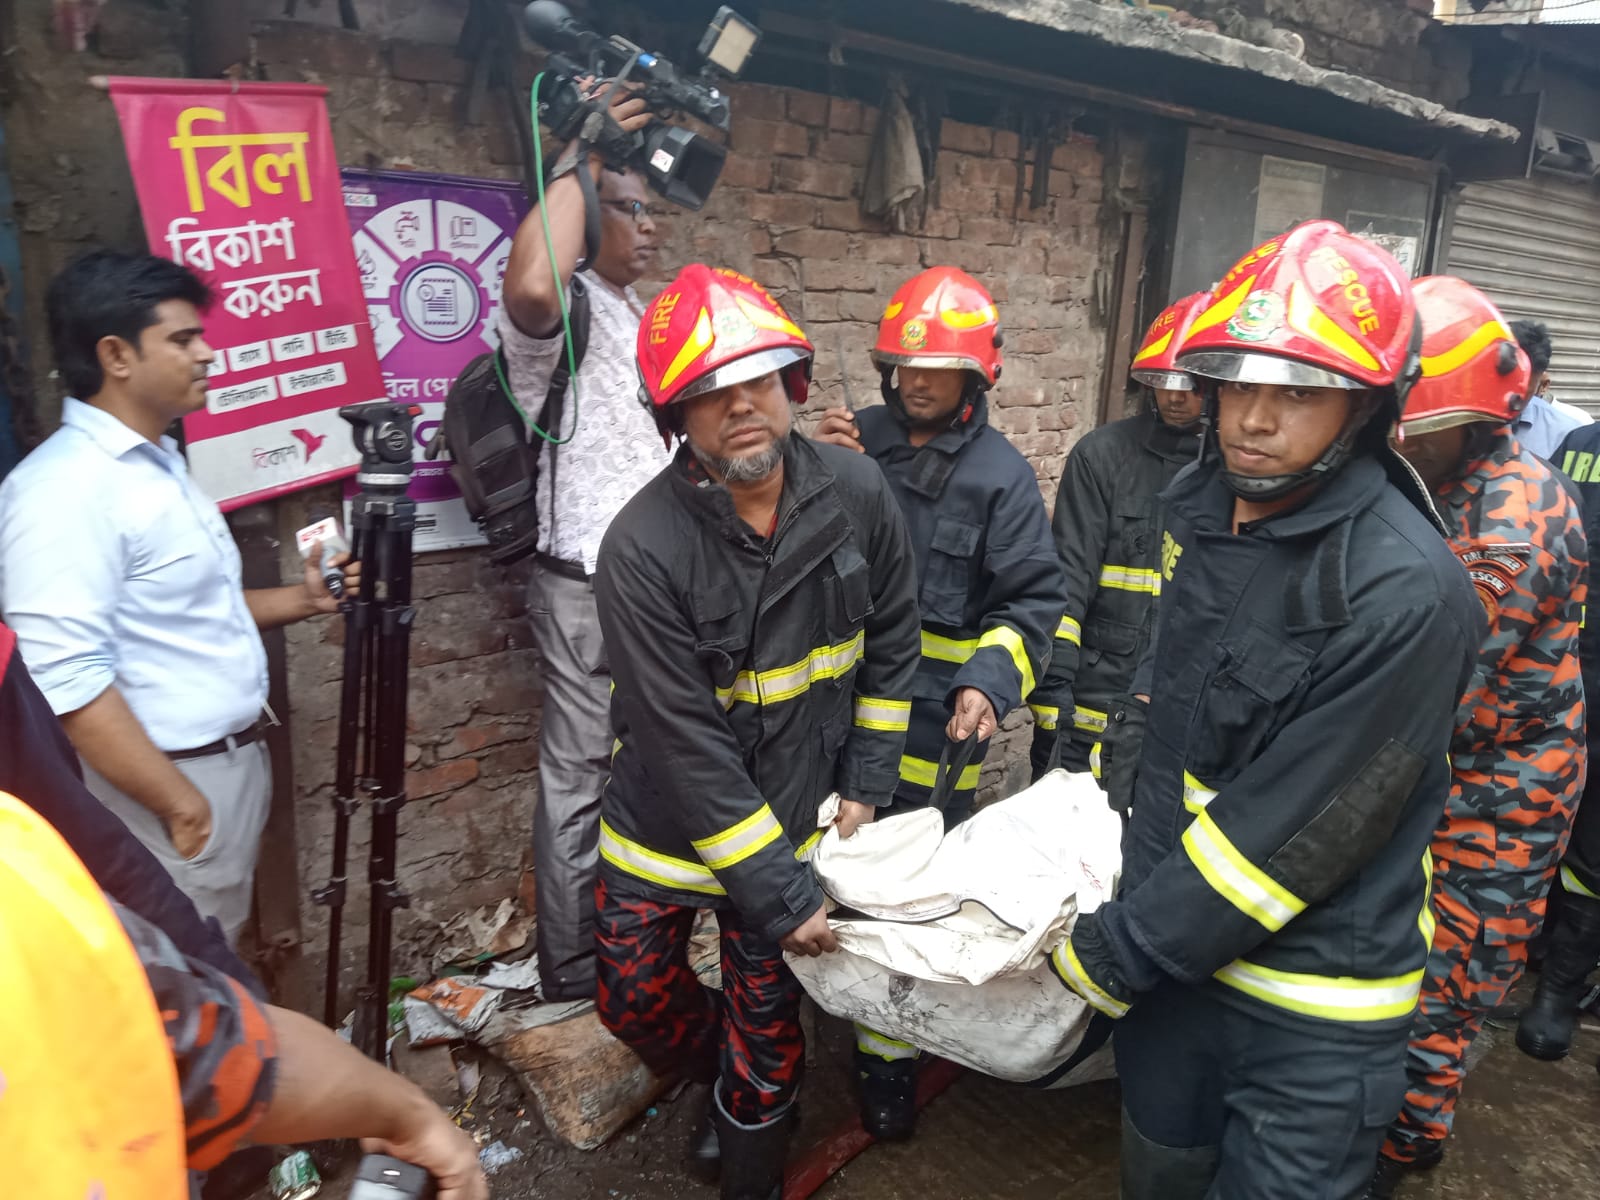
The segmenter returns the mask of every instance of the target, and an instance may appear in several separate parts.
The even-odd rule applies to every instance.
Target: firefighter
[[[1050,644],[1065,602],[1064,580],[1050,537],[1036,475],[1022,454],[988,421],[988,393],[1001,375],[1001,333],[998,312],[988,292],[972,277],[954,267],[934,267],[903,283],[886,306],[872,351],[886,403],[852,415],[848,409],[829,409],[817,429],[817,439],[864,452],[881,466],[909,526],[920,583],[922,652],[893,814],[928,805],[944,746],[977,735],[977,749],[958,775],[943,812],[948,828],[970,815],[982,760],[999,723],[1026,699],[1049,662]],[[882,1141],[909,1138],[915,1124],[915,1047],[860,1026],[857,1032],[856,1064],[864,1128]]]
[[[1035,781],[1057,763],[1072,771],[1087,770],[1090,749],[1103,731],[1111,700],[1126,691],[1153,620],[1158,589],[1161,530],[1157,496],[1183,466],[1195,460],[1199,450],[1203,402],[1193,377],[1174,367],[1190,320],[1209,299],[1204,292],[1173,303],[1154,321],[1133,361],[1131,375],[1151,390],[1152,399],[1142,413],[1091,431],[1073,447],[1064,467],[1052,521],[1055,543],[1067,580],[1067,607],[1056,631],[1050,667],[1029,705],[1035,720],[1031,759]]]
[[[1446,749],[1484,625],[1483,613],[1420,484],[1388,446],[1387,435],[1419,366],[1411,285],[1391,255],[1320,219],[1256,247],[1225,276],[1193,323],[1176,365],[1201,380],[1210,423],[1199,465],[1181,473],[1163,494],[1162,600],[1152,641],[1127,696],[1113,706],[1097,762],[1110,802],[1128,817],[1119,898],[1080,918],[1051,961],[1063,982],[1116,1024],[1116,1055],[1124,1102],[1122,1195],[1129,1200],[1224,1196],[1231,1200],[1358,1196],[1369,1178],[1387,1119],[1404,1097],[1406,1042],[1431,938],[1428,844],[1450,789]]]
[[[1578,1015],[1577,1005],[1588,990],[1588,977],[1600,959],[1600,773],[1589,771],[1557,879],[1560,892],[1549,914],[1544,957],[1533,998],[1520,1020],[1516,1041],[1525,1054],[1544,1060],[1559,1060],[1569,1053]],[[1576,487],[1590,547],[1600,540],[1600,424],[1587,424],[1568,433],[1552,460]],[[1583,622],[1580,631],[1580,663],[1586,697],[1600,696],[1600,622]],[[1600,728],[1587,726],[1585,763],[1591,763],[1600,738]]]
[[[1402,1173],[1434,1167],[1441,1160],[1466,1070],[1466,1055],[1486,1016],[1505,1001],[1526,966],[1529,940],[1542,926],[1547,891],[1567,839],[1583,775],[1584,699],[1578,659],[1578,632],[1586,593],[1586,545],[1578,508],[1555,469],[1521,446],[1509,426],[1530,397],[1529,361],[1491,301],[1461,279],[1440,275],[1413,284],[1423,331],[1423,376],[1407,398],[1395,445],[1427,485],[1450,532],[1450,547],[1467,570],[1488,619],[1488,634],[1458,711],[1450,751],[1453,770],[1449,802],[1433,840],[1435,933],[1407,1058],[1408,1092],[1384,1145],[1367,1195],[1379,1200],[1392,1196]]]
[[[665,437],[683,439],[672,463],[620,511],[603,540],[595,583],[600,619],[615,678],[612,719],[618,740],[602,807],[597,905],[598,1008],[602,1022],[657,1072],[712,1083],[708,1118],[691,1144],[691,1166],[704,1177],[720,1169],[724,1199],[777,1198],[803,1056],[799,987],[781,952],[813,955],[837,949],[806,855],[820,838],[819,809],[832,792],[842,798],[837,824],[844,837],[894,798],[919,649],[913,560],[903,520],[880,470],[857,456],[791,434],[791,406],[805,402],[813,347],[763,287],[742,275],[697,264],[685,268],[647,308],[637,340],[643,396]],[[722,993],[701,986],[685,957],[697,908],[713,907],[721,927]]]

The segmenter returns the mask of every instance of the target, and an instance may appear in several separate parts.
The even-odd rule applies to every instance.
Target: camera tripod
[[[367,971],[360,987],[352,1043],[380,1063],[385,1060],[393,910],[409,905],[409,898],[396,883],[398,815],[405,802],[405,751],[409,639],[415,611],[411,604],[412,556],[415,504],[406,494],[412,471],[412,426],[418,407],[380,401],[341,408],[362,458],[351,516],[352,557],[362,565],[359,592],[344,600],[345,635],[336,760],[334,845],[329,883],[313,892],[312,899],[330,909],[324,1022],[338,1027],[341,933],[347,886],[346,866],[351,818],[365,797],[372,811],[368,875],[370,894]]]

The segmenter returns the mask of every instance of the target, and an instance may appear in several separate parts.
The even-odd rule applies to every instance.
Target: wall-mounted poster
[[[436,429],[450,385],[470,360],[496,347],[502,280],[515,232],[529,206],[519,184],[426,173],[347,169],[343,173],[344,199],[367,311],[388,397],[421,405],[422,415],[416,425],[415,472],[409,494],[418,504],[413,546],[420,551],[484,544],[461,502],[446,460],[425,461],[423,451]],[[346,485],[347,498],[355,493],[354,482]]]

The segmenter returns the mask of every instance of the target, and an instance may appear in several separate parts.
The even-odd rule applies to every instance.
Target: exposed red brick
[[[857,170],[845,164],[819,162],[812,160],[781,160],[776,163],[775,181],[778,188],[820,197],[846,198],[852,195],[856,184]]]
[[[862,240],[860,249],[861,255],[869,261],[899,265],[919,265],[923,259],[922,246],[912,237],[883,235]]]
[[[956,238],[960,236],[960,218],[958,213],[944,208],[929,208],[925,214],[920,232],[926,237],[941,238]]]
[[[823,161],[848,163],[853,166],[864,166],[870,156],[871,136],[864,134],[850,134],[831,132],[818,139],[814,152],[816,157]]]
[[[781,122],[787,119],[786,91],[780,88],[754,83],[736,83],[728,88],[735,121],[746,116],[773,122]]]
[[[829,100],[827,128],[843,132],[860,132],[863,128],[863,108],[860,102],[856,100],[832,96]]]
[[[822,228],[852,231],[870,231],[876,234],[886,234],[884,223],[876,217],[869,217],[862,212],[858,202],[853,200],[823,200],[818,203],[818,223]]]
[[[474,758],[459,758],[432,767],[409,771],[406,780],[407,796],[413,800],[439,795],[472,782],[480,776],[480,763]]]
[[[511,741],[531,738],[533,731],[528,723],[488,721],[459,727],[452,731],[449,741],[439,746],[437,752],[440,758],[453,758]]]
[[[1017,167],[1013,161],[996,158],[971,158],[962,164],[963,181],[976,186],[996,188],[1014,194],[1017,177]]]
[[[980,188],[957,184],[941,186],[939,193],[939,208],[963,214],[983,216],[991,216],[998,211],[996,190],[989,188]]]
[[[779,234],[772,241],[778,253],[797,255],[809,259],[841,259],[847,257],[850,251],[850,238],[843,231],[806,228]]]
[[[733,153],[726,159],[719,180],[719,186],[763,190],[768,189],[772,186],[773,168],[770,158],[763,155],[746,155]]]
[[[809,135],[805,127],[785,121],[772,121],[748,116],[736,111],[731,127],[730,144],[734,151],[747,155],[773,154],[791,156],[804,156],[810,153]]]
[[[945,120],[939,126],[939,142],[941,149],[947,148],[974,154],[986,155],[992,152],[994,131],[990,127]]]
[[[482,770],[488,776],[494,778],[531,771],[537,768],[539,759],[538,746],[536,740],[527,739],[501,746],[488,752],[482,759]]]
[[[787,93],[787,115],[790,120],[813,127],[826,127],[828,122],[829,96],[818,93],[792,90]]]
[[[806,195],[784,194],[759,194],[749,197],[749,214],[752,220],[786,228],[810,227],[815,221],[818,211],[818,202]]]
[[[994,133],[993,152],[997,157],[1014,160],[1018,157],[1020,140],[1017,132],[1012,130],[996,130]]]
[[[304,68],[323,76],[379,76],[384,72],[379,42],[374,38],[332,27],[288,20],[272,20],[255,23],[254,32],[257,58],[264,64]]]
[[[963,239],[993,245],[1011,245],[1017,242],[1017,234],[1015,223],[1007,220],[978,217],[963,217],[961,227]]]

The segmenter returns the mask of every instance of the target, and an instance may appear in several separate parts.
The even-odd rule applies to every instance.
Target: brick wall
[[[1046,207],[1017,206],[1018,149],[1015,134],[946,121],[938,164],[939,204],[915,234],[894,234],[861,215],[856,201],[877,113],[852,99],[751,85],[736,88],[732,151],[720,185],[703,213],[672,212],[664,219],[659,274],[640,289],[652,295],[679,265],[696,259],[740,268],[774,288],[818,346],[816,402],[861,405],[878,401],[878,380],[867,356],[876,321],[893,287],[925,265],[958,264],[990,285],[1007,331],[1005,373],[991,417],[1032,461],[1050,498],[1069,442],[1091,422],[1105,336],[1091,305],[1095,272],[1108,267],[1101,225],[1103,149],[1081,134],[1053,152]],[[522,577],[493,568],[476,552],[421,555],[416,564],[408,762],[410,803],[402,818],[400,877],[415,903],[397,922],[397,967],[407,966],[409,950],[437,946],[442,926],[459,913],[525,891],[528,835],[536,792],[539,670],[525,615]],[[48,42],[48,4],[33,0],[22,6],[19,60],[27,65],[7,121],[32,312],[42,314],[42,285],[67,258],[93,244],[142,245],[133,194],[111,105],[82,83],[93,72],[181,75],[183,24],[157,6],[110,6],[100,54],[64,56]],[[330,28],[333,5],[309,9],[306,23],[264,19],[256,24],[252,51],[265,78],[324,82],[341,163],[515,177],[516,145],[497,105],[487,106],[485,124],[460,126],[455,118],[465,68],[450,52],[460,6],[409,0],[362,7],[366,33]],[[301,885],[305,892],[326,878],[332,821],[331,788],[343,627],[324,617],[287,631]],[[1010,720],[983,778],[989,795],[1025,781],[1026,714]],[[285,580],[296,577],[291,538],[313,505],[336,502],[334,488],[292,496],[274,507]],[[364,887],[356,887],[346,923],[359,954],[365,910]],[[302,904],[309,953],[323,943],[323,911]],[[350,875],[364,879],[366,814],[355,825]],[[39,408],[44,432],[55,424],[55,389],[45,384]],[[261,2],[252,10],[272,18],[282,6]],[[34,324],[35,345],[44,346],[42,318]]]

